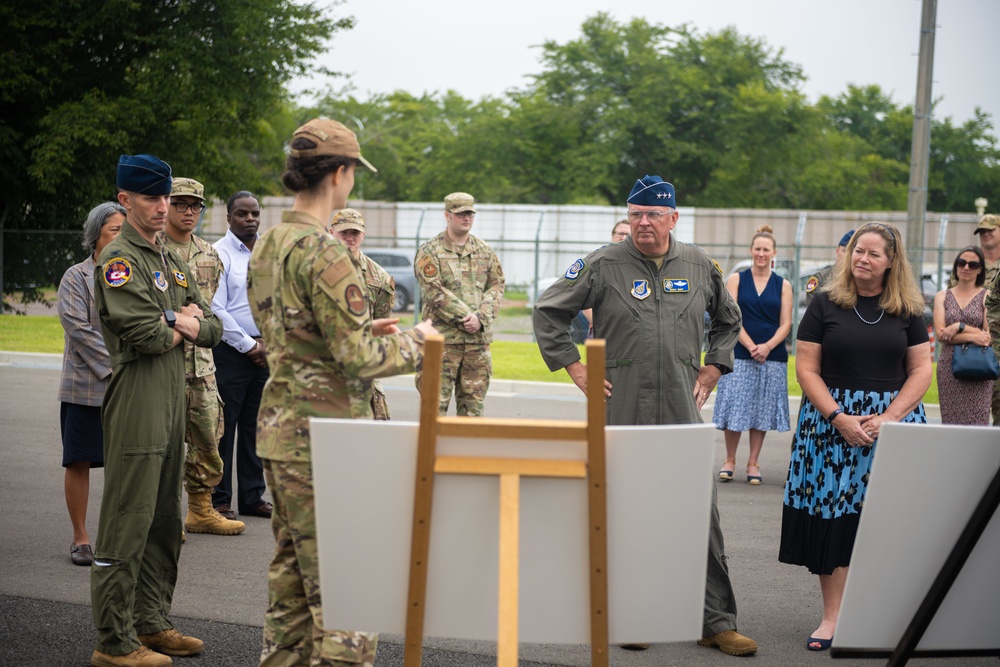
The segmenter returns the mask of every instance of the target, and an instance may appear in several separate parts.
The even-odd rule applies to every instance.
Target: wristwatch
[[[173,329],[175,326],[177,319],[175,312],[169,309],[164,311],[164,316],[167,326]]]
[[[963,321],[964,322],[959,322],[958,333],[962,333],[966,327],[966,323]]]

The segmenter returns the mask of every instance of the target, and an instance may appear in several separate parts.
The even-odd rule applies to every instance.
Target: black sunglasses
[[[956,260],[956,264],[959,268],[963,268],[967,266],[973,270],[978,270],[982,265],[979,261],[973,260],[974,261],[969,261],[960,258]]]

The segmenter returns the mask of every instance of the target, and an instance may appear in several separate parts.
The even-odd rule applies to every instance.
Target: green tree
[[[731,28],[701,36],[685,27],[677,29],[651,24],[640,18],[623,25],[600,13],[583,24],[581,38],[562,45],[547,41],[542,58],[546,70],[535,78],[534,90],[547,98],[565,117],[577,119],[581,141],[597,145],[604,154],[614,156],[613,163],[595,185],[608,202],[617,203],[636,177],[646,173],[658,173],[674,183],[684,195],[682,203],[708,205],[705,195],[713,174],[725,156],[740,152],[740,144],[772,138],[769,134],[737,135],[727,130],[746,113],[745,104],[758,105],[767,97],[766,107],[782,107],[781,116],[767,125],[782,133],[802,103],[796,89],[803,79],[800,69],[759,40],[742,36]]]
[[[10,0],[0,5],[0,23],[7,29],[0,51],[0,216],[6,229],[78,229],[86,210],[114,194],[115,164],[120,153],[154,153],[169,162],[177,174],[194,176],[205,183],[209,194],[224,196],[240,187],[272,192],[275,183],[264,179],[280,169],[285,128],[275,128],[274,122],[287,117],[285,84],[293,75],[306,73],[311,58],[321,52],[331,34],[351,27],[352,19],[331,17],[330,11],[288,0],[247,0],[221,3],[204,0],[109,0],[100,3],[60,0],[44,3]],[[41,272],[49,282],[57,280],[70,254],[80,256],[75,237],[57,252],[5,243],[5,292],[11,283],[28,282],[23,270]]]

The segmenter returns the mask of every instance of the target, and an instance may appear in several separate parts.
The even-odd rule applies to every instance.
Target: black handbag
[[[955,346],[952,362],[952,372],[955,378],[965,381],[974,381],[997,380],[1000,376],[1000,365],[991,346],[981,346],[967,343],[959,346]]]

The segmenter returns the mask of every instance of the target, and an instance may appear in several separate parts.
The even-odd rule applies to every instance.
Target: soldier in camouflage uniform
[[[492,373],[490,346],[492,335],[491,327],[499,312],[505,288],[504,276],[497,256],[487,244],[470,233],[476,212],[474,198],[467,193],[455,192],[445,198],[446,230],[422,245],[416,255],[414,271],[420,285],[423,317],[430,320],[445,336],[439,409],[441,415],[446,414],[453,390],[455,395],[456,411],[459,416],[481,416]],[[417,389],[422,385],[419,372],[416,379]]]
[[[991,291],[986,299],[987,319],[994,349],[1000,357],[1000,215],[988,214],[982,217],[974,233],[979,234],[981,247],[986,261],[986,275],[985,286]],[[1000,426],[1000,381],[994,382],[991,409],[994,426]]]
[[[330,226],[330,233],[342,241],[350,251],[355,261],[360,267],[368,292],[370,314],[373,320],[391,317],[395,298],[395,281],[385,269],[361,251],[360,247],[365,237],[365,225],[363,217],[359,211],[346,207],[335,214]],[[390,420],[390,415],[383,386],[380,379],[375,379],[373,383],[372,408],[375,420]]]
[[[259,238],[250,260],[248,290],[251,311],[264,339],[270,375],[260,405],[257,447],[273,497],[272,527],[277,545],[269,571],[269,605],[265,620],[261,667],[296,665],[353,666],[374,664],[377,636],[368,633],[325,628],[322,616],[308,417],[372,418],[372,382],[374,378],[415,371],[422,361],[424,336],[437,332],[426,322],[403,334],[390,320],[371,321],[364,279],[344,245],[325,231],[325,224],[334,209],[343,208],[353,186],[355,166],[360,163],[375,171],[361,156],[356,136],[339,122],[317,118],[295,131],[282,181],[296,195],[292,209],[282,212],[282,223]]]
[[[223,432],[222,405],[216,382],[214,357],[211,349],[197,347],[187,340],[184,345],[187,402],[186,449],[184,487],[188,494],[188,512],[183,525],[188,532],[224,535],[242,534],[246,526],[243,522],[226,519],[217,512],[210,501],[213,489],[222,478],[223,464],[218,447]],[[198,181],[188,178],[174,178],[164,237],[165,245],[188,264],[205,302],[211,302],[219,283],[222,267],[217,251],[207,242],[192,234],[204,205],[204,186]]]
[[[847,245],[850,241],[855,231],[852,229],[841,238],[836,250],[836,259],[834,264],[828,266],[808,277],[804,288],[807,306],[814,296],[830,279],[837,264],[840,262],[846,251]]]

